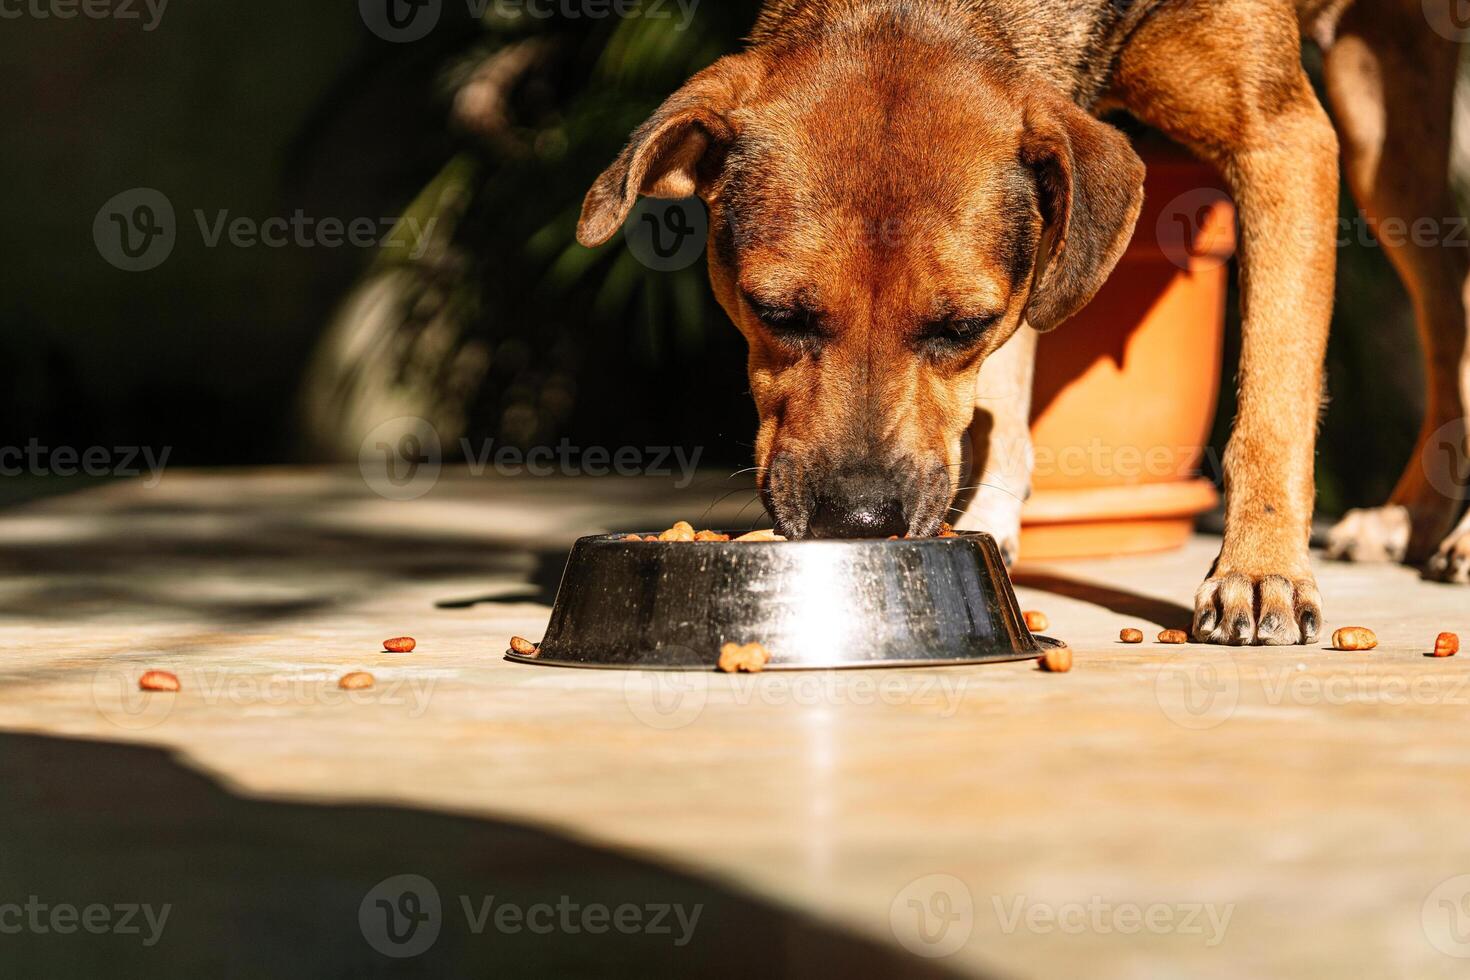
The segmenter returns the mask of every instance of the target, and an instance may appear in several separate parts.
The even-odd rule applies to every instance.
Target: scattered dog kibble
[[[397,637],[384,641],[383,645],[385,650],[389,652],[400,653],[412,652],[416,646],[416,641],[411,637]]]
[[[762,671],[771,658],[769,653],[760,643],[741,644],[727,643],[722,646],[718,663],[719,670],[726,673],[743,672],[755,673]]]
[[[139,682],[140,689],[144,691],[161,692],[178,692],[181,688],[180,682],[177,676],[167,671],[151,670],[142,675]]]
[[[1338,650],[1345,651],[1361,651],[1370,650],[1376,647],[1378,642],[1376,635],[1372,630],[1365,627],[1344,627],[1335,631],[1332,636],[1333,647]]]
[[[1049,626],[1049,619],[1045,614],[1039,611],[1027,611],[1022,614],[1028,630],[1035,632],[1045,631]]]
[[[1184,631],[1175,629],[1161,631],[1158,635],[1158,642],[1165,644],[1185,644],[1189,640],[1188,636]]]
[[[510,640],[510,646],[512,651],[518,655],[528,657],[535,657],[538,653],[538,646],[532,643],[528,640],[519,636],[513,636]]]
[[[358,671],[349,673],[340,678],[338,685],[341,690],[361,690],[373,688],[376,680],[371,673]]]
[[[1144,635],[1142,631],[1137,629],[1128,628],[1120,631],[1119,638],[1121,642],[1131,644],[1141,643],[1144,639]]]
[[[1039,667],[1043,672],[1062,673],[1069,672],[1073,664],[1073,654],[1069,647],[1064,646],[1057,648],[1049,649],[1040,658]]]
[[[777,534],[773,529],[763,529],[761,530],[753,531],[733,539],[737,542],[780,542],[788,540],[784,536]]]
[[[1459,651],[1460,643],[1458,635],[1451,632],[1441,632],[1436,639],[1433,653],[1434,657],[1448,657],[1456,655]]]

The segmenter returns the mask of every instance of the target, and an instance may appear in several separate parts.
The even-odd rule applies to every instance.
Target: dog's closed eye
[[[999,313],[973,317],[949,318],[928,322],[915,335],[915,346],[922,351],[937,356],[953,356],[968,352],[976,347],[989,329],[1001,319]]]
[[[768,304],[747,296],[747,301],[758,318],[778,341],[797,347],[805,347],[818,343],[827,337],[818,314],[800,304],[782,305]]]

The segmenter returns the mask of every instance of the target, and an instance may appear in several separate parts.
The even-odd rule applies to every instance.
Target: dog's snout
[[[901,536],[906,532],[908,524],[901,503],[895,499],[863,504],[853,507],[845,507],[829,499],[819,500],[810,522],[812,535],[822,538],[848,538]]]
[[[891,493],[860,481],[846,481],[837,484],[818,496],[809,524],[812,535],[821,538],[846,538],[902,536],[908,529],[908,519],[903,502]]]

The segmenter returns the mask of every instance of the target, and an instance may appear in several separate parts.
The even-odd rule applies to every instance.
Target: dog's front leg
[[[1008,564],[1018,560],[1022,506],[1030,493],[1034,458],[1029,423],[1034,363],[1038,333],[1023,325],[1009,341],[985,361],[977,375],[975,422],[969,432],[972,462],[960,498],[964,513],[953,523],[960,528],[985,531],[995,537]]]
[[[1322,624],[1321,600],[1310,565],[1308,546],[1315,495],[1314,446],[1322,393],[1322,372],[1333,297],[1338,180],[1336,134],[1309,90],[1294,111],[1276,119],[1264,141],[1239,148],[1220,161],[1240,211],[1240,260],[1243,320],[1238,413],[1224,461],[1227,502],[1224,540],[1218,559],[1195,597],[1195,639],[1215,643],[1276,645],[1314,642]]]
[[[1225,457],[1226,525],[1221,551],[1195,599],[1194,636],[1199,641],[1236,644],[1291,644],[1315,641],[1323,622],[1321,603],[1307,550],[1314,499],[1314,448],[1335,276],[1335,223],[1338,199],[1338,148],[1336,135],[1301,66],[1297,19],[1286,7],[1184,0],[1158,10],[1136,33],[1120,65],[1117,86],[1129,109],[1214,163],[1229,183],[1239,211],[1242,326],[1238,412]]]

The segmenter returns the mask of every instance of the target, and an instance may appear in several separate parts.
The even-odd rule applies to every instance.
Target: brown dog
[[[626,219],[638,195],[703,198],[711,214],[710,272],[719,300],[750,343],[749,375],[760,418],[757,453],[762,488],[779,528],[791,537],[933,533],[961,491],[972,429],[982,485],[965,519],[1012,541],[1030,470],[1027,415],[1033,334],[1058,325],[1092,299],[1128,242],[1141,205],[1143,166],[1126,139],[1094,114],[1120,107],[1192,149],[1226,176],[1240,212],[1243,322],[1239,414],[1226,456],[1227,522],[1222,551],[1196,598],[1195,637],[1213,642],[1288,644],[1315,640],[1323,618],[1307,550],[1314,495],[1314,439],[1334,281],[1339,141],[1300,64],[1303,29],[1326,46],[1333,99],[1343,101],[1349,174],[1370,212],[1448,216],[1447,135],[1397,137],[1394,129],[1430,118],[1447,133],[1455,47],[1426,27],[1417,0],[1358,0],[1358,5],[1267,0],[770,0],[745,50],[702,71],[659,109],[587,195],[578,236],[585,245],[605,243]],[[1463,258],[1393,252],[1419,302],[1435,374],[1432,422],[1465,414]],[[1448,530],[1452,511],[1412,481],[1400,503],[1418,531]],[[1470,560],[1470,528],[1444,546]],[[1386,518],[1357,515],[1366,541]],[[1396,124],[1386,104],[1406,106]]]

